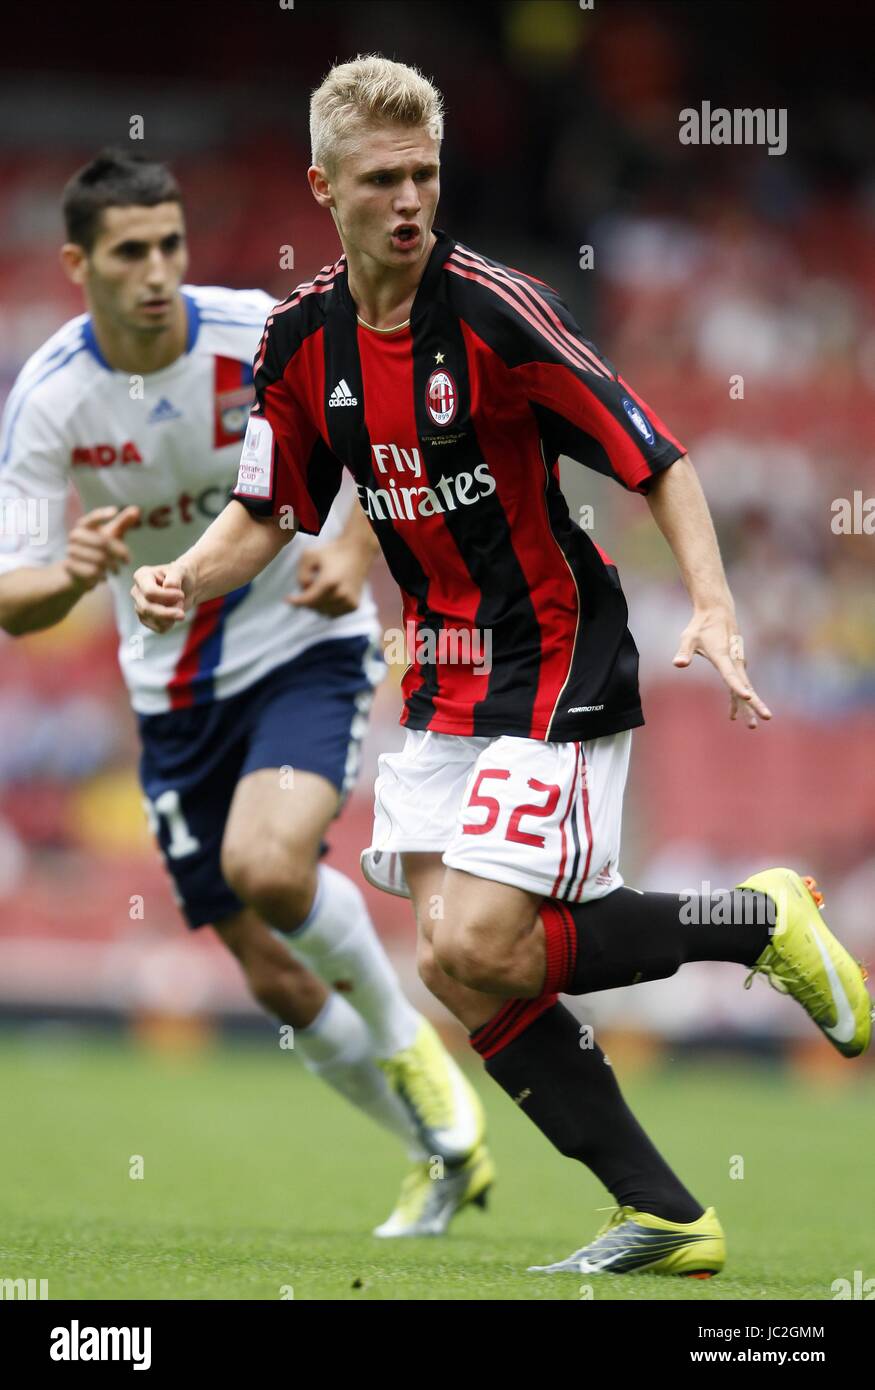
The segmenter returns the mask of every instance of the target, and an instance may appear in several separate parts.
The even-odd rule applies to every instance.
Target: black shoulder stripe
[[[283,301],[275,306],[268,316],[254,362],[255,375],[266,368],[270,382],[279,378],[285,365],[298,350],[306,338],[323,326],[325,319],[325,297],[329,294],[345,267],[345,258],[341,257],[333,266],[324,267],[312,281],[302,283]]]
[[[472,326],[484,337],[511,367],[532,360],[560,362],[581,372],[611,380],[615,379],[614,370],[593,345],[583,338],[562,300],[550,286],[458,244],[444,266],[464,288],[459,290],[462,318],[472,314]],[[493,340],[486,335],[492,330]]]

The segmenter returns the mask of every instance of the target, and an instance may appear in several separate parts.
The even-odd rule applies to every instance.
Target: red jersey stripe
[[[520,378],[530,398],[548,407],[599,442],[604,450],[615,473],[633,490],[653,475],[649,463],[621,423],[593,392],[583,390],[578,379],[562,364],[529,362],[510,369]]]
[[[381,456],[375,463],[376,480],[392,501],[387,507],[393,526],[425,574],[428,584],[426,606],[445,617],[444,628],[474,629],[481,595],[470,573],[448,522],[449,512],[419,518],[416,524],[397,520],[390,507],[395,506],[404,514],[404,487],[428,485],[427,476],[399,470]],[[414,365],[410,329],[391,335],[391,342],[360,326],[358,330],[358,346],[363,373],[369,385],[365,411],[365,424],[372,447],[388,439],[416,438]],[[473,734],[473,707],[485,692],[484,679],[456,665],[452,669],[454,694],[452,703],[441,693],[445,666],[436,660],[434,670],[436,688],[433,697],[435,713],[452,718],[455,734]],[[423,671],[413,651],[410,666],[401,683],[406,702],[423,685]],[[405,594],[403,621],[423,625],[416,601]],[[460,727],[457,712],[461,697],[468,715]],[[408,463],[422,468],[422,454],[418,448]]]
[[[531,451],[543,459],[534,417],[507,425],[499,414],[482,412],[477,436],[485,457],[505,463],[493,465],[497,496],[508,520],[512,548],[531,592],[545,596],[538,618],[542,650],[538,680],[532,708],[532,727],[542,727],[551,719],[556,700],[555,692],[564,688],[568,678],[579,621],[580,607],[576,581],[551,528],[545,497],[548,479],[545,471],[540,491],[520,491],[518,460]],[[509,392],[508,368],[465,322],[461,327],[468,357],[470,378],[477,380],[481,398],[503,400]],[[561,559],[561,569],[555,564],[557,552]]]
[[[583,889],[589,874],[593,847],[593,841],[587,780],[588,774],[585,752],[581,749],[582,757],[582,762],[580,774],[584,817],[588,846],[584,866],[575,895],[575,901],[580,901]]]
[[[653,410],[629,385],[619,374],[616,380],[641,409],[657,432],[666,438],[685,454],[686,446],[674,436],[661,419]]]
[[[205,601],[199,605],[193,619],[182,651],[167,687],[171,710],[187,708],[194,704],[192,681],[198,672],[202,645],[218,626],[226,595]]]
[[[572,780],[570,794],[560,824],[560,829],[562,848],[558,873],[551,889],[550,897],[555,897],[560,893],[562,881],[565,875],[565,866],[567,859],[567,841],[566,826],[575,797],[580,755],[580,743],[575,741],[575,774]]]

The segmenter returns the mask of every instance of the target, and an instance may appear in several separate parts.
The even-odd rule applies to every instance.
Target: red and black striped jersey
[[[638,492],[686,451],[581,332],[563,301],[548,284],[475,252],[435,228],[436,241],[417,290],[408,326],[387,334],[359,324],[343,255],[272,310],[255,362],[256,395],[234,496],[257,515],[291,514],[301,531],[319,533],[347,467],[403,598],[403,617],[411,662],[403,678],[403,725],[457,735],[517,735],[559,742],[600,736],[643,723],[638,685],[638,653],[627,627],[628,610],[614,563],[571,518],[558,478],[562,453]]]

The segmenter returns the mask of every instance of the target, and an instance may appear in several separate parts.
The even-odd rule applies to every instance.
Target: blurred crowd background
[[[488,4],[220,2],[204,1],[137,11],[91,4],[82,15],[51,3],[0,52],[0,389],[5,398],[25,357],[82,305],[58,268],[60,190],[70,173],[105,143],[126,143],[132,114],[145,117],[144,153],[170,161],[186,195],[194,283],[262,287],[281,297],[339,254],[334,229],[307,191],[309,93],[333,61],[373,50],[421,66],[446,94],[447,121],[438,227],[555,285],[589,335],[690,448],[714,512],[754,683],[775,712],[774,723],[753,733],[730,723],[720,681],[701,659],[685,673],[670,665],[689,611],[671,559],[644,502],[566,460],[562,471],[572,512],[594,507],[594,535],[619,564],[639,648],[647,726],[637,734],[626,810],[623,871],[633,886],[675,889],[729,886],[759,867],[786,862],[821,879],[830,920],[858,955],[875,957],[875,638],[874,537],[834,531],[832,502],[875,493],[875,104],[856,3],[740,2],[524,0]],[[56,629],[21,640],[0,636],[0,1017],[254,1020],[234,963],[206,930],[192,935],[183,928],[139,804],[134,724],[118,672],[108,595],[96,592]],[[585,1015],[653,1039],[769,1048],[817,1039],[806,1020],[759,981],[745,994],[738,966],[695,965],[669,981],[582,1001]],[[713,106],[787,108],[788,152],[773,157],[764,146],[681,145],[678,113],[705,100]],[[399,668],[393,668],[377,700],[360,784],[333,836],[332,861],[354,873],[369,833],[376,754],[399,743]],[[375,921],[417,998],[408,904],[370,892]],[[381,562],[374,578],[386,626],[398,623],[398,602]],[[294,247],[295,271],[280,270],[280,247]],[[145,898],[143,920],[129,918],[132,894]]]

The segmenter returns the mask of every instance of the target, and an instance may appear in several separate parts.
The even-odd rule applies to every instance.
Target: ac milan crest
[[[453,378],[449,372],[442,368],[431,372],[426,387],[426,406],[430,417],[436,425],[445,426],[450,424],[456,414],[458,399],[458,391]]]

